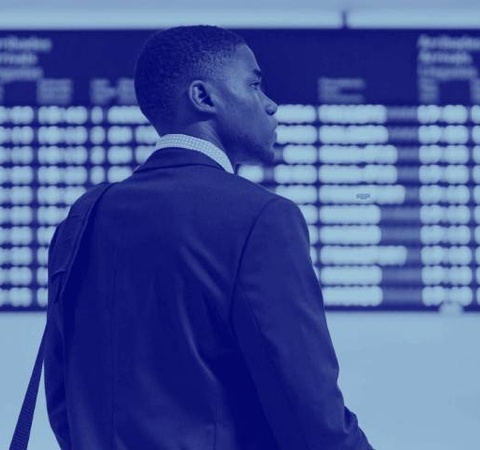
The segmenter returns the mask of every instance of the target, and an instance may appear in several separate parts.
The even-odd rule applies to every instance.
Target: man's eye
[[[256,82],[251,85],[254,86],[257,88],[261,88],[261,82]]]

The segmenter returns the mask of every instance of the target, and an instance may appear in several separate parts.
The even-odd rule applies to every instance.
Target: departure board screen
[[[309,227],[312,262],[321,285],[326,308],[345,310],[447,310],[480,311],[480,146],[480,31],[474,30],[236,29],[250,44],[264,73],[267,93],[280,105],[277,114],[280,123],[275,158],[271,165],[241,165],[238,174],[298,203]],[[154,151],[158,136],[137,108],[132,80],[135,59],[152,30],[9,30],[0,32],[0,311],[44,310],[47,302],[47,249],[56,225],[65,217],[71,204],[88,188],[100,182],[123,180]]]

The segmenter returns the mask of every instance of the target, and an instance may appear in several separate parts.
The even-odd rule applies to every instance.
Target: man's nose
[[[278,109],[278,104],[276,103],[271,99],[267,96],[266,111],[269,115],[274,115]]]

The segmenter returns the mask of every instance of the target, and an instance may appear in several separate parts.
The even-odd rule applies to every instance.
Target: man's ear
[[[195,80],[190,83],[188,91],[188,95],[191,103],[194,108],[200,112],[207,113],[211,113],[216,111],[216,106],[214,101],[215,97],[211,84],[207,81],[201,80]]]

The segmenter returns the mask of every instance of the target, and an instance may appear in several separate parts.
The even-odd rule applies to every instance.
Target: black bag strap
[[[58,299],[62,298],[63,292],[77,253],[85,230],[92,212],[97,202],[108,189],[116,183],[101,183],[88,190],[73,204],[66,218],[57,228],[51,242],[52,254],[55,253],[55,268],[51,263],[53,259],[49,256],[48,268],[49,272],[49,281],[54,274],[60,272],[66,272],[63,285],[59,292]],[[14,450],[27,450],[37,397],[41,375],[44,355],[44,343],[48,322],[48,316],[31,375],[9,449]]]

